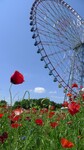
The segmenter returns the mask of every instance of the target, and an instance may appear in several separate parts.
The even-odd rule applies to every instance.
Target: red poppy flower
[[[56,113],[52,111],[50,112],[49,113],[49,114],[48,118],[52,118],[55,114]]]
[[[72,102],[68,104],[68,110],[71,115],[75,115],[78,111],[79,113],[80,106],[81,105],[73,101]]]
[[[56,122],[50,122],[50,126],[53,128],[57,127],[58,125],[58,123]]]
[[[13,111],[15,115],[19,115],[23,113],[24,112],[22,108],[20,108],[13,110]]]
[[[42,126],[44,124],[42,119],[36,119],[35,122],[36,124]]]
[[[24,82],[24,77],[20,72],[16,71],[15,71],[13,75],[11,76],[10,81],[11,83],[16,84],[20,84]]]
[[[41,114],[47,113],[48,111],[48,109],[46,108],[42,108],[40,111]]]
[[[55,106],[53,104],[50,108],[50,110],[55,110]]]
[[[22,126],[22,124],[14,123],[12,123],[11,126],[13,128],[17,128],[21,126]]]
[[[68,107],[68,102],[66,101],[64,101],[62,105],[64,107]]]
[[[11,119],[13,122],[17,121],[21,119],[21,117],[22,116],[19,115],[15,116]]]
[[[67,96],[70,97],[72,96],[72,93],[67,93]]]
[[[84,88],[82,87],[84,86],[80,86],[80,89]]]
[[[65,138],[62,138],[61,140],[61,144],[63,148],[71,148],[75,145],[73,143],[69,141]]]
[[[0,118],[2,118],[4,114],[0,114]]]
[[[21,116],[19,115],[15,115],[15,113],[13,111],[10,116],[7,117],[13,122],[15,122],[21,119]]]
[[[84,102],[84,94],[82,94],[82,99]]]
[[[73,85],[72,83],[72,88],[78,88],[78,86],[75,82]]]

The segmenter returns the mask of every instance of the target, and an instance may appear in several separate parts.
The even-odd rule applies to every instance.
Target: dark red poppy
[[[69,142],[66,138],[62,138],[61,140],[61,144],[63,148],[71,148],[75,145],[70,141]]]
[[[25,120],[30,121],[31,121],[31,118],[27,116],[25,119]]]
[[[2,118],[4,114],[0,114],[0,118]]]
[[[42,119],[36,119],[35,122],[36,124],[42,126],[44,124]]]
[[[62,105],[64,107],[68,107],[68,102],[66,101],[64,101]]]
[[[68,110],[71,115],[75,115],[78,111],[79,113],[80,106],[81,105],[73,101],[72,102],[68,104]]]
[[[71,97],[69,97],[69,101],[73,101],[73,98]]]
[[[24,82],[24,77],[20,72],[16,71],[15,71],[13,75],[11,76],[10,81],[11,83],[16,84],[20,84]]]
[[[0,138],[0,142],[3,143],[4,143],[4,138],[1,134]]]
[[[53,128],[57,127],[58,125],[58,123],[56,122],[50,122],[50,126]]]
[[[1,135],[5,138],[3,139],[7,139],[8,138],[8,134],[9,133],[5,132]]]
[[[8,134],[9,133],[5,132],[0,136],[0,142],[3,143],[4,143],[4,141],[8,138]]]
[[[74,98],[74,101],[77,97],[75,94],[73,98]]]
[[[22,124],[14,123],[12,123],[11,126],[13,128],[17,128],[21,126],[22,126]]]
[[[78,88],[78,86],[75,82],[73,85],[72,83],[72,88]]]

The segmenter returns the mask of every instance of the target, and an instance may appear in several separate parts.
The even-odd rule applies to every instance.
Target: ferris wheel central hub
[[[79,48],[84,48],[84,43],[81,43],[77,45],[73,50],[77,51]]]

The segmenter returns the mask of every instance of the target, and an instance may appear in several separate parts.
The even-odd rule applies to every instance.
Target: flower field
[[[41,108],[37,109],[33,107],[32,107],[28,109],[24,109],[20,107],[15,109],[12,109],[12,101],[11,86],[10,88],[10,97],[11,107],[0,107],[0,150],[62,150],[64,149],[69,150],[67,149],[76,150],[84,150],[84,94],[80,93],[78,96],[74,96],[70,93],[66,94],[69,98],[69,102],[65,101],[64,100],[63,107],[67,107],[67,109],[53,109],[54,107],[49,106],[49,108]],[[11,84],[21,84],[25,81],[23,75],[18,72],[16,72],[11,76],[10,80]],[[75,83],[72,88],[78,88],[78,87]]]

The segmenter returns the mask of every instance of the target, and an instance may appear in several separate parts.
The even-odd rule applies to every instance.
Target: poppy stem
[[[27,89],[27,92],[26,90],[23,96],[22,100],[24,100],[26,93],[28,93],[28,98],[29,104],[30,106],[30,93]]]
[[[11,94],[12,82],[9,89],[10,97],[10,105],[12,108],[12,92]]]

